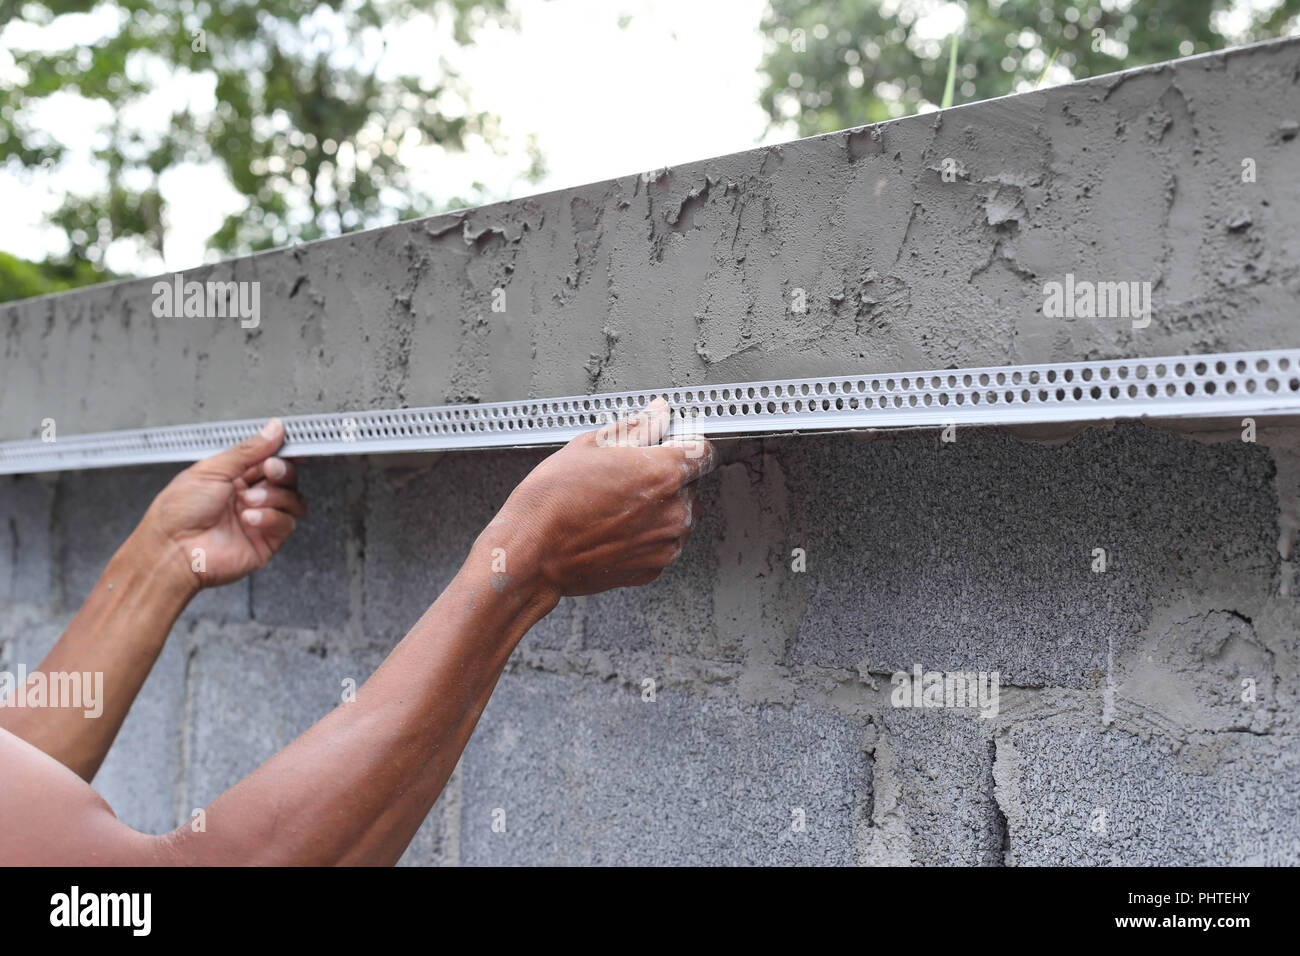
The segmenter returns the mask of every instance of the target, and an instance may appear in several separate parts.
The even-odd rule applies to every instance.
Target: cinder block
[[[70,615],[51,615],[34,618],[32,614],[21,609],[0,614],[0,639],[8,642],[8,669],[13,670],[21,664],[30,672],[40,663],[56,643],[70,619]]]
[[[180,822],[176,805],[177,790],[181,779],[181,751],[185,709],[187,651],[183,634],[174,634],[161,653],[130,711],[105,761],[93,781],[94,787],[106,800],[120,819],[143,832],[159,834],[173,830]]]
[[[999,791],[1010,822],[1010,862],[1025,865],[1297,865],[1300,861],[1300,839],[1293,824],[1300,818],[1300,748],[1294,738],[1275,738],[1242,732],[1199,735],[1175,748],[1171,740],[1154,735],[1145,739],[1119,729],[1073,728],[1039,723],[1022,725],[998,741]]]
[[[65,606],[74,610],[84,601],[112,556],[136,527],[155,496],[171,479],[179,468],[156,465],[136,467],[69,472],[61,475],[55,517],[60,536],[60,560]]]
[[[345,680],[352,679],[359,689],[383,660],[383,651],[371,648],[352,649],[329,646],[302,631],[273,630],[247,626],[216,628],[200,623],[195,634],[195,654],[190,666],[185,778],[182,812],[188,817],[194,809],[204,807],[289,744],[341,703]],[[436,807],[416,839],[415,862],[439,863],[442,850],[441,815]]]
[[[586,648],[693,655],[711,659],[738,660],[740,640],[719,641],[714,620],[714,582],[717,576],[716,544],[724,522],[718,495],[718,481],[706,477],[701,483],[695,524],[681,555],[656,581],[643,587],[615,589],[588,597],[584,631]]]
[[[694,527],[681,556],[651,585],[605,592],[589,599],[585,630],[585,645],[591,649],[643,652],[660,655],[683,655],[716,662],[739,663],[757,649],[779,661],[787,641],[796,630],[800,615],[799,580],[789,569],[790,540],[794,538],[792,497],[778,458],[764,453],[764,443],[756,441],[717,446],[724,463],[714,472],[700,480]]]
[[[913,862],[924,865],[981,866],[1002,865],[1006,827],[994,795],[993,764],[994,755],[990,721],[972,714],[934,709],[888,708],[882,718],[893,757],[889,772],[896,775],[898,802],[908,833],[908,849]],[[882,763],[873,765],[875,787],[881,787]]]
[[[191,670],[184,813],[209,803],[290,743],[341,703],[344,679],[353,679],[359,688],[383,660],[383,651],[374,648],[348,649],[329,647],[301,631],[270,631],[247,627],[214,629],[202,624],[196,637],[197,648]],[[453,848],[447,836],[447,823],[441,800],[418,831],[401,862],[407,865],[435,865],[446,863]],[[232,708],[228,701],[238,698],[240,705]]]
[[[365,649],[354,652],[332,647],[307,632],[263,628],[251,625],[215,627],[203,622],[196,627],[189,676],[187,796],[193,807],[203,806],[295,739],[298,735],[343,701],[344,681],[350,678],[358,689],[384,658],[379,650]]]
[[[160,654],[92,784],[106,800],[120,819],[145,833],[165,833],[176,825],[174,804],[179,777],[181,732],[184,720],[186,635],[178,628]],[[60,638],[73,616],[71,612],[34,621],[29,615],[20,616],[0,614],[0,643],[8,646],[7,663],[0,661],[1,669],[14,670],[21,664],[28,673],[36,669]]]
[[[299,521],[293,534],[266,566],[249,577],[253,616],[259,623],[296,628],[340,628],[348,621],[350,610],[350,574],[348,560],[348,542],[360,504],[351,500],[353,483],[360,489],[362,463],[347,459],[317,459],[299,464],[299,486],[308,501],[308,515]]]
[[[1278,558],[1271,460],[1260,445],[1233,442],[1214,445],[1139,425],[1087,430],[1060,447],[1027,442],[998,431],[959,430],[956,443],[941,444],[936,433],[874,440],[846,437],[811,437],[788,443],[779,452],[797,496],[807,534],[807,604],[791,662],[850,668],[868,660],[873,671],[910,670],[917,662],[927,669],[1000,671],[1004,683],[1091,688],[1106,670],[1108,651],[1128,648],[1153,608],[1191,592],[1213,608],[1262,601],[1269,595]],[[1107,571],[1092,571],[1095,548],[1106,549]]]
[[[61,475],[55,510],[55,519],[60,535],[59,561],[62,572],[63,606],[74,611],[90,592],[110,559],[138,524],[154,498],[184,466],[177,464],[72,472]],[[204,618],[219,621],[244,621],[249,615],[248,578],[230,585],[200,592],[182,616],[182,621]]]
[[[429,456],[426,464],[412,468],[372,467],[367,480],[365,533],[364,616],[368,637],[393,643],[403,637],[459,571],[477,537],[519,483],[546,454],[533,451],[477,452]],[[523,639],[547,647],[564,647],[572,633],[572,602],[564,601]]]
[[[735,702],[691,697],[676,689],[661,687],[654,702],[643,701],[640,689],[533,671],[504,675],[462,759],[461,863],[475,864],[854,864],[853,814],[866,800],[868,771],[861,745],[863,728],[854,721],[802,705],[750,707]]]
[[[51,514],[54,496],[53,483],[46,479],[29,476],[0,476],[0,603],[23,602],[47,606],[55,605]]]

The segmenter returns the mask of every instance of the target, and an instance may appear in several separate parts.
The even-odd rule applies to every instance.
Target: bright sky
[[[420,73],[446,54],[472,90],[472,107],[498,115],[509,152],[503,158],[477,142],[466,155],[422,156],[416,182],[437,197],[468,195],[473,181],[485,183],[493,198],[515,197],[741,150],[762,142],[790,139],[791,131],[766,134],[767,117],[757,104],[762,40],[758,28],[766,0],[514,0],[520,30],[484,29],[472,47],[458,50],[440,42],[432,29],[409,28],[392,32],[384,63],[396,71]],[[54,172],[22,178],[0,171],[0,248],[31,259],[62,248],[58,232],[42,224],[67,189],[89,188],[96,174],[89,162],[93,126],[104,117],[70,96],[39,116],[58,141],[82,153]],[[162,183],[170,227],[165,262],[140,261],[123,247],[110,251],[109,267],[130,272],[175,271],[203,262],[204,241],[241,202],[218,171],[189,166],[167,172]],[[106,5],[90,15],[62,18],[49,43],[90,42],[112,27],[114,12]],[[528,135],[535,134],[549,172],[536,187],[516,178],[527,165],[524,150]],[[161,96],[202,107],[210,91],[167,83]],[[0,37],[0,41],[29,44],[42,32],[29,24],[14,23]],[[142,124],[169,114],[161,100],[134,119]],[[7,66],[0,48],[0,76]]]

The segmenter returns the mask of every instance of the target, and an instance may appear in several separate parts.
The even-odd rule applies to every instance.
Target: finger
[[[661,397],[656,397],[645,409],[631,420],[628,426],[628,444],[635,446],[646,446],[659,445],[667,435],[672,413],[669,404]]]
[[[298,477],[297,469],[292,463],[282,458],[273,456],[245,471],[241,478],[247,485],[251,486],[263,479],[285,487],[296,488]]]
[[[596,431],[596,442],[598,446],[636,446],[641,447],[659,444],[667,432],[668,424],[671,419],[671,410],[663,398],[656,398],[643,410],[634,416],[621,418],[603,426]]]
[[[300,494],[293,490],[262,482],[240,493],[244,506],[277,509],[288,513],[297,518],[305,517],[307,510],[307,504]]]
[[[659,493],[665,498],[676,495],[684,487],[713,469],[715,458],[711,444],[703,439],[692,441],[669,442],[643,450],[641,454],[654,463]]]
[[[698,509],[698,483],[692,482],[682,487],[678,494],[684,509],[684,525],[687,532],[693,527]]]
[[[596,436],[597,444],[603,447],[612,445],[645,447],[659,444],[666,435],[671,417],[671,408],[663,398],[657,396],[645,409],[633,417],[608,424],[597,430]]]
[[[716,469],[717,461],[716,451],[711,442],[701,436],[673,436],[664,443],[663,447],[680,454],[686,482],[693,482]]]
[[[258,531],[270,542],[277,546],[287,538],[296,527],[296,520],[291,514],[271,508],[248,508],[240,512],[241,520],[249,527]]]
[[[224,477],[232,481],[238,478],[254,466],[259,465],[271,456],[283,442],[285,433],[283,423],[277,418],[272,418],[258,434],[243,441],[236,445],[206,459],[203,463],[215,470]]]

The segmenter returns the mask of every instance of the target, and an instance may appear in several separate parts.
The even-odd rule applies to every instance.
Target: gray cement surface
[[[1300,644],[1294,550],[1300,522],[1300,430],[1187,434],[1123,423],[1032,439],[998,430],[959,429],[952,444],[931,432],[728,441],[720,469],[703,483],[699,524],[680,561],[651,586],[567,601],[520,644],[452,780],[402,862],[413,864],[560,863],[1079,864],[1300,863]],[[261,281],[262,323],[153,319],[149,279],[0,306],[0,438],[33,437],[48,416],[63,433],[239,417],[807,375],[1298,345],[1300,43],[1287,40],[252,256],[185,275]],[[301,471],[313,512],[280,557],[243,584],[203,594],[180,621],[97,783],[124,821],[153,833],[178,825],[339,703],[344,680],[363,681],[451,578],[483,525],[545,451],[492,452],[309,461]],[[36,665],[172,468],[0,478],[0,666]],[[1118,319],[1044,319],[1042,284],[1065,275],[1153,282],[1154,321],[1144,330]],[[893,674],[914,669],[999,674],[997,713],[895,706]],[[1257,181],[1242,182],[1243,159],[1255,160]],[[796,289],[807,292],[807,312],[790,310]]]

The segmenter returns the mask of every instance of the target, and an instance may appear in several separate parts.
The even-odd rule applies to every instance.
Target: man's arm
[[[140,524],[113,557],[63,636],[33,673],[46,679],[57,673],[102,674],[102,700],[94,702],[99,714],[87,715],[87,707],[0,707],[0,726],[64,764],[88,782],[96,773],[181,612],[200,588],[229,583],[264,565],[293,530],[295,518],[305,514],[305,504],[297,493],[293,465],[271,456],[284,440],[283,424],[274,419],[261,434],[182,471],[156,499]]]
[[[97,772],[131,705],[153,665],[174,622],[198,588],[192,576],[178,570],[172,556],[149,539],[147,531],[140,527],[114,555],[72,623],[28,680],[48,680],[57,673],[102,674],[102,683],[93,677],[83,692],[100,693],[103,699],[94,702],[98,717],[86,707],[0,707],[0,729],[13,733],[70,768],[88,782]]]
[[[610,446],[588,432],[547,459],[524,480],[476,542],[456,578],[350,702],[339,707],[208,807],[205,833],[183,828],[162,837],[146,837],[121,824],[88,786],[44,756],[0,731],[0,764],[14,768],[14,785],[0,789],[0,860],[11,863],[204,864],[389,864],[396,861],[428,812],[453,769],[516,643],[565,594],[585,594],[652,581],[677,557],[693,522],[696,479],[713,467],[713,449],[703,440],[692,445],[658,444],[668,413],[660,404],[635,422],[622,445]],[[493,572],[493,551],[505,552],[507,573]]]

